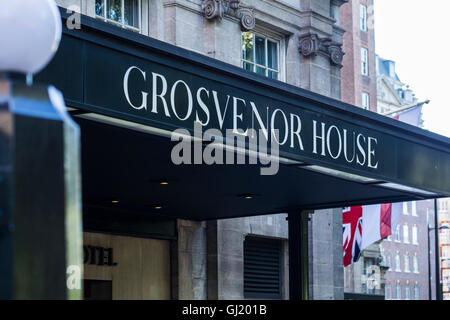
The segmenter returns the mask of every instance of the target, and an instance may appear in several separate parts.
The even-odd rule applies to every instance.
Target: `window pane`
[[[278,70],[278,44],[274,42],[270,41],[267,41],[268,45],[268,67],[272,69]]]
[[[249,63],[243,62],[243,68],[246,70],[253,71],[253,65]]]
[[[121,23],[122,22],[122,18],[121,1],[119,0],[107,0],[108,2],[107,9],[108,7],[107,14],[107,18]]]
[[[360,27],[362,31],[367,31],[367,8],[363,5],[361,5],[360,8]]]
[[[256,63],[261,65],[266,66],[265,47],[265,39],[261,37],[257,36],[255,38],[255,53]]]
[[[266,75],[266,69],[260,67],[256,67],[256,73],[263,75]]]
[[[272,79],[278,79],[278,72],[270,71],[268,73],[268,77]]]
[[[139,1],[137,0],[125,0],[124,7],[124,24],[135,27],[135,28],[139,28]]]
[[[254,62],[253,53],[253,34],[249,32],[243,32],[242,35],[242,59]],[[251,69],[246,69],[249,70]]]
[[[96,0],[95,5],[96,15],[101,16],[103,17],[104,15],[104,1],[106,0]]]
[[[367,49],[363,48],[361,48],[361,71],[363,75],[368,75],[368,54]]]

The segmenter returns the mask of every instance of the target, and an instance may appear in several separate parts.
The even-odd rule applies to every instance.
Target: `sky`
[[[377,54],[382,58],[395,61],[397,74],[402,82],[409,85],[420,102],[430,98],[431,102],[423,107],[424,128],[450,138],[450,4],[449,0],[374,0],[374,7],[372,12],[375,31],[375,44]],[[370,7],[367,13],[371,14]]]

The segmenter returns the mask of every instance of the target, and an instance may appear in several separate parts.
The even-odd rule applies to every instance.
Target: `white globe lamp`
[[[15,72],[29,74],[33,74],[37,73],[45,67],[51,60],[57,51],[61,38],[62,26],[59,11],[54,0],[0,0],[0,72]]]

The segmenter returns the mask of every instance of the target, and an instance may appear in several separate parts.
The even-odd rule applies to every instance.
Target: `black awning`
[[[207,219],[279,212],[297,209],[311,209],[450,196],[450,139],[282,82],[265,78],[237,67],[83,16],[81,30],[65,30],[59,51],[50,65],[36,77],[38,81],[50,83],[62,90],[68,106],[76,108],[83,135],[83,178],[84,200],[94,205],[103,205],[115,198],[122,198],[121,205],[143,212],[154,211],[164,214],[195,219]],[[279,130],[281,168],[277,175],[260,176],[260,165],[174,165],[170,158],[173,143],[167,138],[173,130],[180,128],[193,135],[194,123],[201,123],[202,130],[214,129],[225,137],[227,129],[248,133],[250,129],[260,130],[269,138],[275,128]],[[161,187],[156,181],[170,179],[173,183]]]

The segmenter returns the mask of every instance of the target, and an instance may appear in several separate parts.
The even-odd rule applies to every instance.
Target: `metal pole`
[[[383,114],[381,115],[389,116],[396,113],[400,113],[411,109],[417,107],[418,107],[424,104],[427,104],[431,101],[429,100],[424,100],[426,101],[416,103],[414,104],[403,107],[396,110],[391,111]]]
[[[309,288],[308,279],[308,248],[307,227],[308,215],[309,211],[303,211],[300,213],[288,213],[289,245],[289,300],[309,300],[308,286]]]
[[[439,257],[440,259],[439,240],[439,229],[438,216],[437,203],[437,199],[434,199],[434,208],[435,230],[435,270],[436,277],[435,275],[436,289],[436,300],[442,300],[441,297],[440,276],[440,264]]]
[[[427,234],[428,258],[428,300],[432,300],[432,296],[431,279],[431,262],[430,243],[430,228],[428,219],[429,217],[427,216]]]
[[[303,300],[301,288],[302,286],[302,281],[301,246],[301,221],[299,213],[289,213],[288,216],[289,244],[289,300]]]

